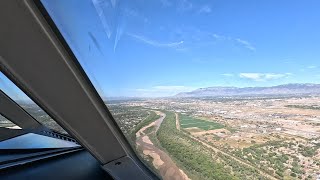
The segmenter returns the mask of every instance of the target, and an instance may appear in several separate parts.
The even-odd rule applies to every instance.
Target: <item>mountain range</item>
[[[174,96],[177,97],[208,97],[231,96],[250,96],[271,95],[269,96],[278,95],[320,95],[320,84],[316,84],[306,83],[301,84],[295,83],[297,84],[287,84],[275,86],[267,87],[245,87],[241,88],[237,87],[219,87],[221,86],[214,87],[200,88],[190,92],[183,92],[176,95]]]

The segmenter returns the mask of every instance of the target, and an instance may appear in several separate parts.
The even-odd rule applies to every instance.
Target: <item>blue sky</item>
[[[301,1],[295,0],[268,0],[264,1],[250,0],[128,0],[79,0],[58,1],[42,0],[45,6],[98,91],[105,97],[114,96],[148,96],[152,97],[173,95],[182,91],[189,91],[200,87],[219,86],[235,86],[239,87],[254,86],[270,86],[289,83],[320,83],[320,1],[316,0]]]

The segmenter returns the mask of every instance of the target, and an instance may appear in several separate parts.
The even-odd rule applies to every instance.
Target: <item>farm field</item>
[[[198,128],[206,131],[209,130],[219,129],[224,128],[224,125],[221,124],[216,122],[208,121],[197,118],[196,118],[189,116],[181,114],[180,115],[180,122],[181,128]]]

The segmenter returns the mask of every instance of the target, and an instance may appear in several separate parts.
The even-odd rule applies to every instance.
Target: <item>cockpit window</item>
[[[45,8],[107,106],[120,127],[137,153],[162,179],[318,179],[320,163],[320,51],[318,43],[320,42],[320,2],[315,0],[307,1],[270,0],[266,1],[184,0],[131,0],[127,1],[117,0],[61,0],[55,1],[41,0]]]
[[[21,107],[37,120],[37,121],[41,123],[47,127],[61,133],[66,134],[68,133],[60,126],[47,114],[27,96],[13,83],[2,73],[0,71],[0,88],[1,90]]]
[[[9,120],[0,114],[0,127],[9,128],[20,128],[17,126]]]

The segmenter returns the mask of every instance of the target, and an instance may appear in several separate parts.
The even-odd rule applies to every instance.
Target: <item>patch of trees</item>
[[[271,141],[264,144],[257,145],[257,144],[250,147],[237,150],[233,152],[235,156],[236,156],[258,167],[268,173],[275,176],[280,179],[283,178],[285,170],[287,169],[284,165],[288,163],[290,155],[285,154],[281,154],[274,152],[270,152],[265,149],[269,149],[265,147],[281,148],[280,147],[286,146],[286,143],[278,141]],[[270,170],[270,166],[273,169],[275,170]]]
[[[298,149],[299,153],[300,153],[304,156],[307,157],[311,157],[315,156],[317,152],[318,146],[310,147],[312,146],[306,146],[300,145],[298,146],[299,150]]]
[[[203,147],[202,144],[192,139],[186,135],[178,131],[175,126],[175,114],[170,112],[166,112],[166,117],[162,123],[157,133],[158,140],[160,141],[162,147],[166,149],[169,153],[178,163],[184,167],[187,171],[198,179],[215,179],[219,180],[230,179],[230,180],[239,178],[231,175],[229,171],[225,169],[222,165],[213,161],[210,151]]]
[[[131,139],[134,143],[136,139],[136,134],[142,127],[146,126],[156,120],[160,118],[161,117],[154,112],[155,111],[150,111],[150,113],[147,117],[147,118],[142,121],[133,128],[131,132]]]
[[[237,162],[237,161],[225,156],[220,153],[217,154],[199,142],[191,138],[183,132],[177,130],[175,124],[175,114],[171,112],[166,112],[166,117],[162,123],[157,133],[158,140],[159,140],[161,145],[168,153],[179,165],[185,169],[187,174],[190,175],[191,179],[211,179],[222,180],[229,179],[227,180],[240,179],[247,179],[249,176],[254,177],[258,177],[260,174],[253,169]],[[215,161],[218,158],[222,160],[219,162]],[[213,158],[213,156],[217,156],[217,158]]]

